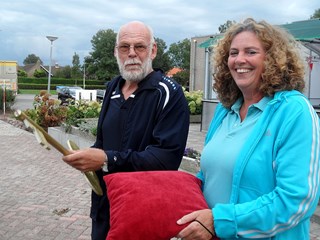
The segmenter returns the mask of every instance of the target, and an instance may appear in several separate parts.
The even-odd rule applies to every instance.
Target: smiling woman
[[[273,239],[308,239],[310,219],[319,201],[319,165],[320,139],[319,118],[308,100],[302,93],[304,86],[304,65],[293,37],[280,27],[271,25],[264,21],[256,21],[251,18],[230,27],[214,48],[213,68],[214,88],[220,101],[215,110],[205,141],[205,145],[201,154],[199,177],[202,181],[202,190],[209,208],[202,211],[197,211],[181,217],[180,224],[195,220],[199,220],[212,232],[222,239],[250,239],[254,238]],[[190,224],[178,234],[185,239],[205,239],[205,231],[198,226]]]

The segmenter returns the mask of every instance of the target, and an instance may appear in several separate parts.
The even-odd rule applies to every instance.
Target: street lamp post
[[[84,61],[84,65],[82,66],[84,66],[83,77],[83,88],[85,89],[86,73],[85,63]]]
[[[48,90],[47,88],[48,93],[50,93],[50,89],[51,77],[51,72],[52,58],[52,54],[53,40],[54,42],[57,38],[58,40],[58,37],[50,36],[46,36],[49,41],[51,42],[50,51],[50,62],[49,67],[48,82]]]

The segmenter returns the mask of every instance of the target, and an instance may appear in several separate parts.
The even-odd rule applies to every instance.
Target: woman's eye
[[[234,52],[229,52],[229,56],[236,56],[237,54],[237,52],[232,51]]]
[[[256,51],[252,50],[248,51],[248,53],[249,55],[253,55],[257,53]]]

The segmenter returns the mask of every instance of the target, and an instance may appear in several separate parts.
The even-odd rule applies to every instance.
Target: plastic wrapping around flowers
[[[64,155],[68,155],[71,153],[70,150],[75,150],[79,149],[77,145],[69,139],[67,143],[68,144],[69,150],[64,147],[51,136],[41,127],[20,110],[15,110],[14,114],[16,118],[24,123],[26,127],[28,127],[32,129],[35,136],[38,142],[44,147],[48,150],[50,150],[50,145]],[[103,194],[99,181],[98,177],[94,171],[88,171],[83,173],[85,177],[85,178],[92,189],[97,195],[102,196]]]

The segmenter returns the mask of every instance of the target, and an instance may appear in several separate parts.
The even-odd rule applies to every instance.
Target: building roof
[[[313,19],[293,22],[289,24],[285,24],[281,25],[280,26],[288,30],[295,38],[297,40],[305,41],[320,40],[320,18],[316,18],[318,19]]]
[[[320,18],[315,18],[317,19],[313,19],[302,21],[292,22],[294,23],[279,25],[282,27],[286,29],[294,36],[296,40],[300,41],[304,46],[320,55]]]
[[[166,76],[167,75],[169,77],[171,77],[175,74],[181,71],[182,71],[182,69],[177,67],[175,67],[171,69],[167,72]]]
[[[199,44],[199,47],[202,48],[207,48],[216,44],[217,41],[223,37],[223,34],[217,34],[219,35],[209,36],[211,37],[207,40]]]

